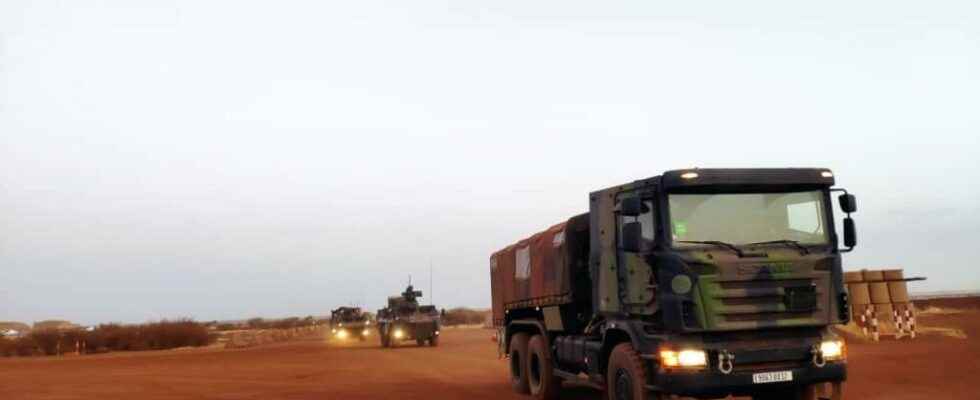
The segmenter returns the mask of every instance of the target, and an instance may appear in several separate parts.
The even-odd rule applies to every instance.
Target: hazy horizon
[[[826,167],[835,170],[838,184],[859,196],[859,248],[844,256],[845,268],[898,267],[929,280],[911,285],[914,292],[980,290],[980,276],[969,263],[980,258],[974,239],[979,235],[980,128],[980,9],[973,2],[836,2],[802,5],[773,2],[683,4],[560,2],[389,2],[368,0],[351,3],[292,2],[168,1],[96,2],[8,1],[0,9],[0,320],[65,319],[85,323],[191,317],[201,320],[318,315],[350,302],[373,311],[404,288],[410,274],[429,300],[429,267],[433,267],[436,306],[489,307],[489,253],[587,209],[587,192],[685,167]]]

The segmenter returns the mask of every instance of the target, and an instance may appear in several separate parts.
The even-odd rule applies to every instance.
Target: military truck
[[[493,253],[490,258],[493,318],[501,353],[508,358],[512,389],[542,399],[558,398],[562,381],[575,381],[605,390],[609,400],[666,399],[673,395],[703,398],[750,396],[755,400],[840,398],[847,375],[845,344],[829,327],[849,321],[848,300],[842,277],[841,255],[856,245],[856,229],[850,214],[856,211],[856,197],[835,186],[835,176],[829,169],[696,169],[668,171],[658,176],[593,192],[589,197],[589,211]],[[837,236],[832,201],[835,195],[843,212],[842,239]]]
[[[351,338],[356,338],[364,342],[370,333],[370,328],[371,322],[367,315],[358,307],[339,307],[331,312],[330,324],[331,334],[335,339],[344,340]]]
[[[434,305],[419,305],[418,298],[422,297],[422,292],[413,288],[411,283],[401,295],[389,297],[387,307],[378,311],[377,316],[377,325],[382,347],[393,347],[404,341],[414,341],[420,346],[427,344],[434,347],[438,345],[440,332],[440,315]]]

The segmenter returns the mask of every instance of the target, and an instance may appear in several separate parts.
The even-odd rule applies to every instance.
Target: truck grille
[[[806,278],[761,280],[749,281],[717,281],[720,290],[714,297],[718,305],[717,314],[725,322],[733,323],[744,322],[761,322],[794,319],[807,319],[815,317],[815,314],[821,311],[818,300],[825,293],[817,285],[813,279]]]

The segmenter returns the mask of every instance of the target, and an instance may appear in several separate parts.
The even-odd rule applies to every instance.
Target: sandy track
[[[474,329],[459,330],[447,329],[438,349],[411,345],[393,349],[380,349],[376,341],[339,345],[316,340],[277,344],[242,350],[194,350],[112,354],[80,357],[12,359],[0,360],[0,399],[377,399],[523,399],[511,392],[506,379],[506,363],[497,359],[489,331]],[[974,310],[962,313],[923,317],[922,323],[958,327],[971,337],[966,340],[929,335],[911,342],[888,342],[876,344],[853,343],[850,348],[851,364],[847,394],[849,399],[886,400],[935,399],[980,399],[980,381],[975,376],[980,366],[980,313]],[[563,398],[598,400],[600,394],[588,388],[567,388]]]

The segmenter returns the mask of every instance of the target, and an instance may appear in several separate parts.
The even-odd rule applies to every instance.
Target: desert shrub
[[[93,331],[92,335],[100,338],[105,350],[112,351],[146,350],[146,347],[140,343],[140,331],[139,326],[135,325],[107,324],[101,324]]]
[[[205,346],[215,341],[217,336],[208,331],[207,325],[187,319],[169,320],[137,325],[103,324],[91,330],[62,330],[50,329],[36,330],[27,336],[14,339],[0,338],[0,356],[54,355],[59,353],[70,353],[75,351],[77,343],[85,343],[85,353],[116,351],[160,350],[180,347]]]
[[[102,324],[92,331],[85,333],[85,338],[89,352],[108,351],[132,351],[169,349],[181,347],[202,346],[210,344],[215,338],[210,334],[206,325],[186,319],[169,321],[167,320],[139,325]]]
[[[57,355],[60,349],[59,346],[61,342],[61,332],[52,329],[33,330],[28,336],[34,343],[43,355]]]
[[[239,325],[231,323],[220,323],[216,325],[216,329],[219,331],[223,331],[236,330],[241,328]]]
[[[246,326],[250,329],[265,329],[267,326],[267,322],[262,318],[252,318],[246,321]]]
[[[483,324],[487,317],[487,311],[483,310],[476,310],[464,308],[453,308],[455,309],[445,310],[442,316],[441,320],[443,324],[448,326],[459,325],[470,325]]]
[[[248,319],[245,323],[244,328],[249,329],[288,329],[307,326],[311,326],[317,324],[317,320],[312,316],[308,316],[304,318],[292,317],[277,319],[269,319],[257,318],[259,317]],[[221,328],[220,324],[218,330],[228,330]],[[237,327],[233,329],[239,329],[243,327]]]
[[[0,357],[8,357],[12,355],[13,347],[13,340],[6,337],[0,336]]]
[[[0,357],[29,356],[39,354],[38,346],[31,337],[24,337],[8,338],[0,337]]]
[[[211,337],[207,328],[204,324],[198,323],[188,319],[183,319],[172,321],[162,321],[141,326],[141,336],[144,340],[147,347],[151,349],[166,349],[191,346],[204,346],[210,343]]]

